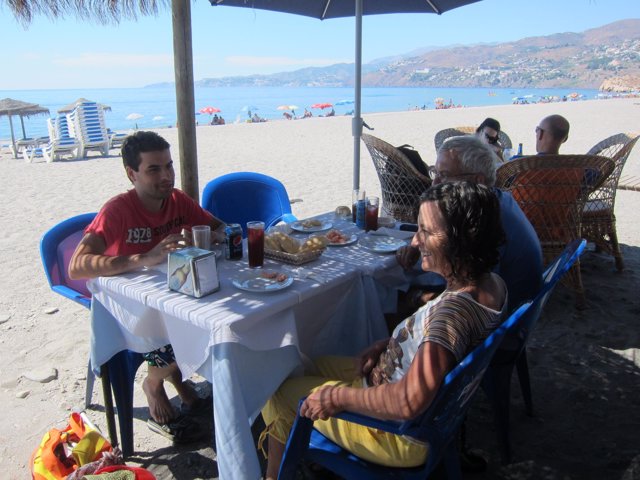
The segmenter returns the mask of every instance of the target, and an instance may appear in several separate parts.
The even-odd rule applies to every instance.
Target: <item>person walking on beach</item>
[[[561,115],[554,114],[544,118],[535,129],[536,135],[536,150],[538,154],[559,154],[560,147],[568,138],[570,127],[569,122]]]
[[[195,225],[211,225],[213,241],[222,241],[224,234],[224,223],[209,213],[184,193],[174,187],[175,173],[168,142],[155,132],[139,131],[124,140],[121,150],[125,171],[134,188],[111,199],[105,204],[90,225],[86,227],[83,237],[73,255],[69,265],[69,274],[72,279],[84,279],[121,274],[144,267],[166,262],[167,254],[191,242],[181,234],[183,228],[189,229]],[[173,384],[183,404],[183,413],[194,413],[211,408],[211,402],[200,398],[190,385],[183,382],[171,344],[143,355],[148,365],[148,373],[143,383],[143,389],[147,398],[150,413],[149,428],[169,438],[185,442],[198,440],[210,432],[198,432],[198,426],[187,418],[176,414],[164,389],[164,380]]]

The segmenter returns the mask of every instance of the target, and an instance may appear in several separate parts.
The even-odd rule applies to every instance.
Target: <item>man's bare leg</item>
[[[196,391],[192,388],[190,384],[182,381],[182,375],[175,362],[171,364],[172,371],[165,379],[173,385],[181,400],[187,407],[191,407],[199,398]]]
[[[144,381],[142,386],[147,398],[151,418],[160,424],[165,424],[171,421],[175,416],[175,411],[169,400],[163,385],[165,379],[173,374],[172,370],[178,370],[177,364],[173,363],[172,365],[163,368],[152,366],[148,366],[148,374]]]

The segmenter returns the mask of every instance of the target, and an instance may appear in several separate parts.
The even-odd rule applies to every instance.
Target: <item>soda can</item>
[[[243,255],[242,236],[242,228],[240,224],[227,224],[225,231],[225,258],[229,260],[237,260],[242,259]]]

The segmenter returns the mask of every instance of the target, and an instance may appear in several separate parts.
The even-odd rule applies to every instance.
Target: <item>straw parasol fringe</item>
[[[56,19],[68,15],[87,20],[94,20],[100,23],[118,23],[123,19],[136,19],[140,16],[146,16],[157,15],[159,8],[170,6],[170,0],[61,0],[54,1],[47,0],[6,0],[6,3],[17,19],[25,26],[29,25],[35,15],[43,15],[47,17]]]

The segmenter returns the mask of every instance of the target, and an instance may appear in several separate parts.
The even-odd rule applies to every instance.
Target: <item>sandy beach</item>
[[[478,395],[468,420],[469,443],[489,459],[488,471],[467,478],[488,479],[545,479],[556,480],[607,479],[640,479],[640,226],[637,221],[640,192],[618,191],[616,207],[617,230],[627,269],[616,274],[612,257],[594,253],[591,245],[581,261],[588,305],[583,311],[574,310],[572,293],[560,285],[554,293],[532,337],[529,353],[535,413],[534,418],[526,417],[516,380],[513,385],[512,427],[514,463],[506,468],[500,466],[490,408],[483,394]],[[28,164],[2,150],[0,160],[4,182],[0,212],[4,225],[0,238],[0,263],[6,271],[0,280],[0,458],[0,477],[8,479],[29,478],[28,459],[49,427],[64,425],[71,410],[83,408],[90,330],[87,310],[49,290],[39,256],[39,238],[49,228],[69,216],[98,210],[107,199],[130,188],[117,149],[106,158],[91,156],[84,160]],[[209,179],[234,171],[255,171],[274,176],[284,183],[291,199],[300,199],[291,208],[300,219],[351,203],[353,142],[350,117],[312,118],[301,120],[197,127],[200,192]],[[565,116],[571,123],[570,137],[560,153],[584,153],[597,142],[615,133],[640,130],[640,99],[614,99],[545,104],[517,105],[373,114],[364,116],[372,134],[395,145],[412,144],[430,165],[435,161],[434,134],[442,128],[479,124],[487,115],[498,119],[515,144],[522,142],[525,155],[535,153],[534,130],[540,119],[555,112]],[[148,412],[141,386],[144,366],[135,385],[135,456],[130,463],[147,467],[160,479],[216,478],[214,449],[207,445],[173,448],[166,439],[146,429]],[[361,143],[361,188],[379,196],[380,186],[369,153]],[[106,432],[101,390],[96,384],[90,418]],[[640,175],[640,149],[637,145],[623,173]],[[157,130],[172,144],[173,159],[178,163],[177,129]],[[43,384],[25,377],[56,369],[58,378]],[[192,378],[204,394],[209,386],[201,377]],[[176,186],[181,185],[178,165]]]

